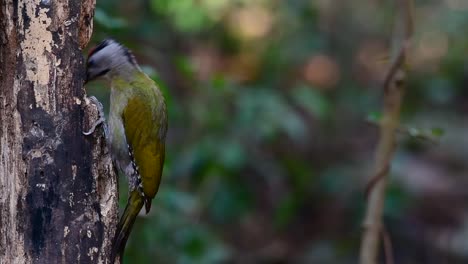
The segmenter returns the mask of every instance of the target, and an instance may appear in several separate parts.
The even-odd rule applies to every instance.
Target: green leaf
[[[187,57],[183,56],[180,56],[176,57],[174,62],[175,62],[176,67],[179,71],[181,73],[187,78],[191,78],[190,79],[194,78],[195,72],[194,68],[190,61]]]
[[[275,213],[275,223],[280,227],[286,227],[296,215],[299,207],[299,204],[296,198],[292,195],[289,195],[280,201]]]
[[[301,86],[294,89],[294,90],[292,95],[296,102],[307,110],[321,119],[324,119],[328,117],[331,111],[331,105],[329,101],[322,93],[315,89],[311,87],[305,86]]]
[[[384,115],[380,112],[374,111],[370,113],[369,113],[366,119],[368,121],[372,123],[379,124],[383,116]]]
[[[432,135],[432,136],[436,137],[440,137],[444,135],[445,131],[441,128],[437,127],[436,128],[432,128],[430,131]]]

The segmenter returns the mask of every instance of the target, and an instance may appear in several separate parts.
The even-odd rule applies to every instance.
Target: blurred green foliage
[[[167,99],[169,111],[169,129],[165,170],[161,188],[149,215],[139,217],[127,247],[125,263],[356,263],[364,198],[363,190],[371,168],[377,133],[376,126],[367,122],[365,117],[378,124],[381,107],[381,82],[389,62],[382,61],[388,54],[388,42],[391,31],[393,5],[369,0],[349,1],[331,0],[310,1],[300,0],[279,1],[267,0],[147,0],[125,1],[97,0],[93,44],[111,36],[133,50],[143,69],[159,84]],[[468,8],[464,0],[416,1],[415,16],[417,28],[410,60],[410,78],[404,104],[403,123],[415,128],[412,134],[425,133],[439,138],[445,130],[447,139],[436,146],[419,141],[415,143],[403,140],[398,152],[387,197],[386,217],[396,245],[413,245],[421,242],[404,231],[416,221],[418,228],[425,230],[425,218],[417,218],[426,191],[404,182],[416,158],[451,173],[460,172],[464,167],[451,168],[447,160],[463,160],[463,152],[453,152],[459,142],[454,138],[460,130],[458,118],[468,111],[468,72],[467,49]],[[403,263],[425,263],[423,253],[405,251],[396,246],[396,254]],[[108,88],[102,84],[89,84],[88,93],[98,96],[104,104],[108,104]],[[126,182],[121,181],[121,207],[126,204]]]

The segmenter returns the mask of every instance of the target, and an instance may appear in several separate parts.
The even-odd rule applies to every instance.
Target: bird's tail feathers
[[[145,198],[145,208],[146,214],[148,214],[151,208],[152,200],[151,198]]]
[[[137,216],[144,204],[144,200],[138,192],[139,191],[134,190],[130,194],[129,200],[122,216],[120,219],[114,239],[111,254],[111,263],[114,263],[115,259],[118,253],[120,256],[120,262],[122,263],[123,254],[126,244],[128,238],[134,223]]]

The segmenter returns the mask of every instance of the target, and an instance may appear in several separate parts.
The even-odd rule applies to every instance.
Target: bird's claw
[[[92,96],[88,99],[97,107],[98,111],[99,119],[94,122],[89,131],[83,131],[82,133],[87,136],[92,134],[95,131],[96,127],[102,124],[103,124],[105,134],[107,135],[107,125],[105,124],[105,120],[103,106],[101,102],[94,96]]]
[[[87,136],[92,134],[95,130],[98,125],[102,124],[105,120],[103,117],[100,117],[92,126],[90,130],[86,131],[83,131],[82,133]]]

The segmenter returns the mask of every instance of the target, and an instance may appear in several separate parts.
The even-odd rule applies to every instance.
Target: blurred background
[[[133,50],[140,65],[159,85],[166,96],[169,112],[169,125],[166,160],[162,184],[150,214],[138,218],[127,247],[125,263],[338,263],[357,263],[365,201],[364,190],[371,173],[378,129],[369,119],[378,119],[382,101],[381,83],[388,65],[388,51],[394,14],[393,1],[363,0],[346,1],[338,0],[139,0],[131,1],[97,0],[92,47],[106,37],[114,38]],[[384,220],[392,242],[396,263],[468,263],[468,0],[417,0],[414,11],[416,32],[409,60],[409,81],[402,114],[402,126],[412,132],[398,134],[399,144],[392,166],[386,197]],[[95,95],[108,106],[108,89],[104,83],[88,84],[88,94]],[[122,178],[120,200],[123,209],[127,198],[126,184]]]

